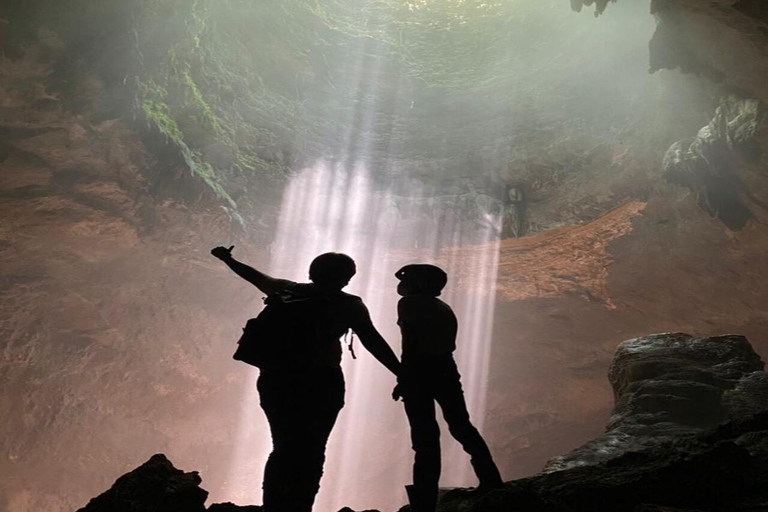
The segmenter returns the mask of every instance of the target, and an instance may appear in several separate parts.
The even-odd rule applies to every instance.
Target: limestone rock
[[[637,338],[623,342],[618,348],[609,372],[609,378],[614,389],[615,406],[605,434],[567,455],[553,458],[544,470],[551,471],[605,462],[628,453],[639,452],[683,436],[692,435],[730,420],[741,420],[760,411],[768,411],[768,376],[763,370],[764,364],[743,336],[730,335],[700,338],[680,333],[667,333]]]
[[[553,458],[543,474],[507,483],[504,488],[479,497],[461,488],[442,495],[438,512],[491,512],[513,510],[552,512],[646,512],[749,511],[766,510],[768,491],[762,483],[768,476],[768,382],[763,363],[743,336],[729,335],[701,338],[679,333],[666,333],[627,340],[619,346],[609,373],[616,397],[614,413],[604,435],[565,456]]]
[[[201,512],[205,510],[204,505],[208,492],[199,487],[201,480],[197,472],[186,473],[178,469],[162,454],[155,454],[145,464],[119,478],[109,490],[92,500],[77,512]]]
[[[672,145],[664,157],[663,165],[665,176],[669,181],[689,188],[697,192],[700,205],[714,217],[718,218],[730,228],[735,230],[743,228],[753,216],[749,206],[754,200],[744,189],[734,170],[738,165],[739,158],[759,154],[760,150],[755,141],[765,120],[765,112],[758,100],[741,98],[734,95],[727,95],[722,97],[714,117],[708,125],[703,127],[695,137],[679,141]]]

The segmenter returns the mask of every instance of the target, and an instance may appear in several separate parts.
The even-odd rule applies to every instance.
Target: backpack
[[[289,369],[309,367],[318,351],[323,349],[324,344],[336,342],[330,330],[330,299],[320,296],[307,297],[293,295],[289,293],[272,294],[264,298],[265,307],[258,316],[247,321],[233,358],[261,369]]]

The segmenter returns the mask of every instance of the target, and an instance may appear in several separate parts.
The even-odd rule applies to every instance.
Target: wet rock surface
[[[768,510],[768,489],[762,484],[768,476],[768,381],[763,362],[744,337],[733,335],[699,338],[679,333],[651,335],[626,341],[619,346],[609,374],[616,396],[616,406],[606,434],[572,453],[554,460],[543,474],[507,483],[504,488],[479,496],[466,488],[442,491],[437,512],[490,512],[516,510],[531,512],[743,512]],[[94,500],[80,512],[151,510],[163,511],[169,497],[183,497],[173,510],[184,512],[201,510],[206,493],[197,487],[200,481],[196,474],[175,470],[163,455],[156,455],[146,464],[119,479],[109,491]],[[214,512],[258,512],[261,507],[214,504],[208,510]],[[354,512],[346,507],[342,512]]]

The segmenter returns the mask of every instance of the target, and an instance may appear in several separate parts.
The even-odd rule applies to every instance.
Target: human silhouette
[[[519,238],[527,234],[528,226],[527,210],[528,202],[526,188],[523,183],[517,183],[506,187],[506,196],[504,199],[504,204],[502,226],[502,238]]]
[[[502,486],[503,482],[486,443],[470,421],[456,364],[453,357],[458,327],[457,319],[450,306],[438,298],[447,281],[447,275],[441,268],[431,265],[416,264],[403,267],[395,275],[400,280],[397,291],[402,296],[398,304],[398,322],[402,335],[402,371],[393,394],[394,399],[402,398],[410,425],[412,445],[415,455],[413,470],[413,484],[406,487],[412,512],[433,512],[436,506],[441,468],[440,432],[436,417],[435,402],[439,405],[451,434],[471,457],[471,463],[480,482],[477,492],[483,492]]]
[[[239,276],[255,286],[266,295],[289,294],[295,297],[320,298],[323,305],[322,318],[324,337],[321,343],[312,343],[312,357],[299,359],[305,363],[277,369],[262,368],[257,383],[261,406],[267,417],[274,447],[265,466],[263,485],[263,506],[265,512],[311,512],[323,471],[326,444],[339,412],[344,404],[345,385],[340,365],[342,352],[340,339],[350,328],[357,335],[361,343],[378,361],[395,374],[399,373],[400,363],[390,347],[372,324],[369,313],[361,298],[341,291],[356,273],[356,263],[347,255],[336,253],[322,254],[313,260],[309,269],[310,283],[299,283],[272,277],[236,260],[231,254],[233,247],[216,247],[211,252]]]

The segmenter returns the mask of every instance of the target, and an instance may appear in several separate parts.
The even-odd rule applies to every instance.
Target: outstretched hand
[[[233,258],[231,253],[234,247],[234,244],[228,248],[222,246],[218,246],[211,250],[211,254],[215,257],[223,261],[228,261],[226,260]]]

